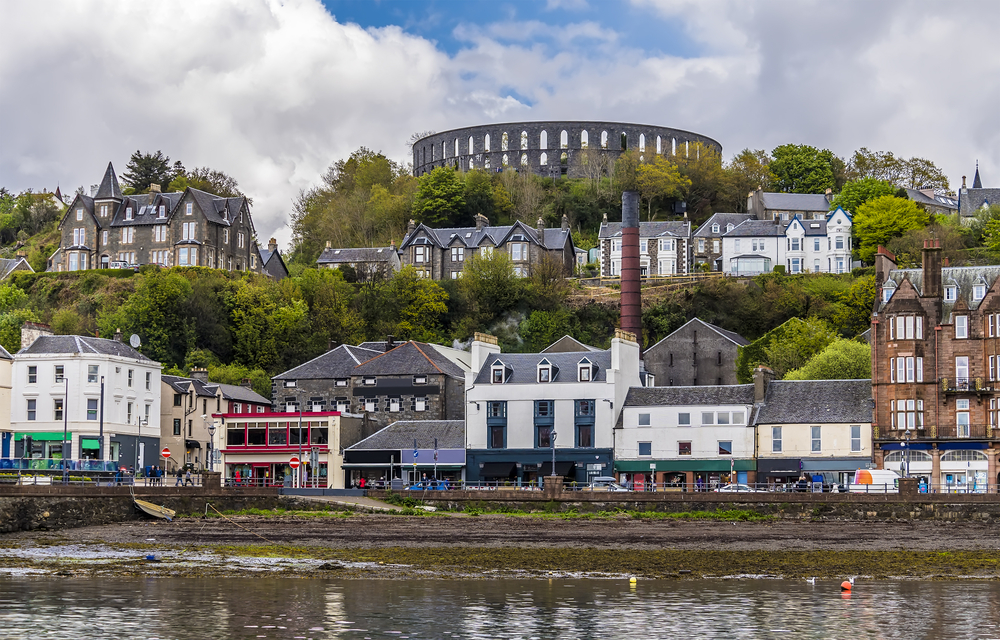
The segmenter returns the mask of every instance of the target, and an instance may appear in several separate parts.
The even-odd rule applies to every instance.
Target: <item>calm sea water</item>
[[[666,638],[876,638],[881,639],[1000,638],[1000,583],[979,581],[927,582],[858,582],[850,597],[841,595],[836,580],[809,585],[799,581],[757,580],[723,581],[641,581],[633,588],[627,582],[600,580],[505,580],[483,581],[413,580],[386,581],[261,579],[106,579],[0,577],[0,638],[352,638],[489,638]]]

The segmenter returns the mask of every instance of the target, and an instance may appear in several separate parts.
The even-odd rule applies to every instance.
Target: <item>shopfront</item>
[[[757,471],[758,483],[765,484],[771,489],[784,488],[797,482],[803,473],[803,464],[800,458],[759,458],[757,462]]]
[[[751,459],[693,459],[691,460],[620,460],[614,462],[615,473],[620,482],[637,490],[656,490],[679,491],[710,491],[731,483],[749,484],[756,482],[757,472],[756,462]]]

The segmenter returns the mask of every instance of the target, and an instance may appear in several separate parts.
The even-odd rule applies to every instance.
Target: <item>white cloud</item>
[[[121,171],[131,152],[161,150],[190,167],[207,165],[231,173],[255,200],[255,219],[262,241],[275,233],[284,244],[291,235],[283,227],[298,191],[314,186],[327,166],[363,145],[408,162],[406,142],[413,131],[442,130],[490,121],[541,119],[599,119],[643,122],[697,131],[721,141],[729,156],[745,147],[769,149],[786,142],[809,143],[847,156],[860,146],[931,158],[949,174],[955,187],[980,158],[987,185],[1000,185],[1000,139],[994,114],[1000,91],[994,82],[1000,61],[991,51],[992,27],[1000,17],[1000,6],[919,2],[708,2],[688,0],[633,0],[632,12],[688,39],[684,55],[650,54],[630,33],[614,31],[591,11],[586,22],[501,21],[495,24],[461,25],[454,34],[465,46],[450,58],[433,43],[394,27],[370,30],[337,23],[316,0],[279,0],[134,3],[97,0],[86,3],[5,3],[5,35],[0,44],[0,185],[13,189],[87,186],[99,181],[108,159]]]
[[[586,10],[590,8],[587,0],[546,0],[546,10],[550,11],[558,9],[564,9],[574,11]]]

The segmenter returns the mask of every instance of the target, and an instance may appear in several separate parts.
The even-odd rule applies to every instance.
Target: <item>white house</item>
[[[689,221],[656,221],[639,223],[640,277],[684,274],[689,273],[691,226]],[[622,245],[622,222],[608,222],[606,216],[599,229],[600,257],[600,277],[616,277],[621,275]]]
[[[517,483],[534,482],[541,476],[551,475],[554,439],[556,473],[571,481],[586,482],[592,477],[609,474],[612,468],[613,430],[629,388],[640,385],[639,347],[632,334],[617,330],[610,349],[520,354],[502,354],[494,337],[476,333],[472,348],[472,372],[468,375],[466,387],[466,407],[467,479]]]
[[[736,275],[750,275],[772,271],[775,266],[783,265],[788,273],[846,273],[851,269],[852,234],[852,217],[839,207],[822,219],[804,219],[796,215],[786,223],[779,217],[769,220],[747,219],[722,235],[722,263],[724,271]]]
[[[754,384],[736,385],[636,388],[629,390],[622,413],[621,427],[615,434],[615,470],[620,480],[632,482],[635,489],[642,487],[651,480],[670,489],[709,489],[725,483],[754,481],[754,431],[750,421],[755,395]]]
[[[37,459],[33,468],[56,468],[58,464],[41,462],[66,458],[74,461],[74,468],[93,470],[102,468],[98,460],[113,461],[119,466],[139,468],[159,463],[160,405],[160,365],[120,341],[120,332],[114,340],[79,336],[41,335],[23,346],[14,357],[11,426],[15,434],[15,457]],[[68,442],[68,450],[64,445],[64,431]]]

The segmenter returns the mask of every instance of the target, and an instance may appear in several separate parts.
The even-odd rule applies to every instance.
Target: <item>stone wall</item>
[[[733,341],[697,322],[686,325],[673,334],[646,350],[643,355],[647,370],[654,374],[656,386],[717,385],[736,385],[736,362],[738,347]]]

